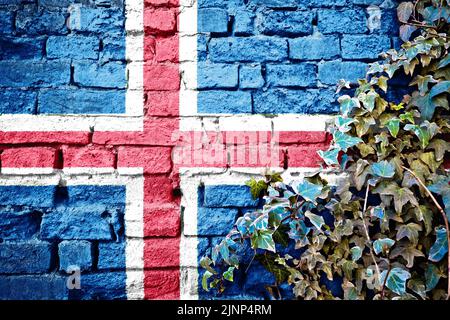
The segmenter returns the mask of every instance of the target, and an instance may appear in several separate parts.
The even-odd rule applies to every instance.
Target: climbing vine
[[[268,173],[265,180],[248,182],[254,196],[265,198],[264,207],[239,218],[230,233],[200,261],[205,271],[202,281],[203,289],[223,292],[233,280],[235,272],[247,272],[240,264],[240,247],[250,245],[254,251],[254,260],[258,260],[276,279],[274,286],[267,289],[276,298],[280,298],[278,286],[287,282],[292,288],[295,297],[302,299],[449,299],[450,291],[449,262],[450,178],[444,167],[446,155],[450,150],[449,136],[450,126],[448,97],[450,92],[450,4],[448,0],[419,0],[412,2],[402,2],[398,8],[398,18],[401,23],[400,35],[404,43],[399,50],[392,49],[383,54],[383,61],[371,64],[365,79],[360,80],[352,95],[342,95],[339,99],[341,113],[328,128],[333,138],[330,149],[318,152],[326,166],[316,173],[307,176],[300,182],[285,184],[279,174]],[[402,74],[410,79],[410,91],[399,104],[388,100],[391,79]],[[338,283],[342,289],[340,293],[333,292],[326,281]],[[337,91],[352,89],[349,83],[341,80]]]

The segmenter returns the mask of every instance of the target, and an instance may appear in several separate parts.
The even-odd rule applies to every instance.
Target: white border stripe
[[[110,168],[82,168],[90,173],[79,174],[79,168],[60,170],[54,170],[51,168],[36,168],[31,172],[29,168],[17,168],[14,170],[9,170],[9,174],[0,174],[0,186],[12,186],[16,185],[33,186],[57,185],[63,180],[68,186],[85,185],[100,185],[125,186],[126,190],[125,226],[126,234],[126,287],[128,299],[144,299],[144,259],[143,218],[144,182],[143,168],[133,168],[134,175],[121,175],[116,172],[105,174]]]
[[[144,23],[143,19],[144,9],[144,0],[125,0],[125,10],[126,18],[125,23],[127,32],[126,39],[126,58],[128,62],[126,69],[128,77],[128,88],[125,95],[125,102],[126,114],[103,114],[83,115],[79,114],[47,115],[32,115],[10,114],[0,115],[0,131],[16,131],[20,132],[27,131],[38,131],[42,132],[57,131],[73,132],[74,131],[90,131],[92,127],[97,131],[143,131],[143,108],[144,96],[142,85],[135,90],[132,89],[133,84],[143,84],[143,68],[138,69],[131,67],[133,61],[143,61],[144,53]]]

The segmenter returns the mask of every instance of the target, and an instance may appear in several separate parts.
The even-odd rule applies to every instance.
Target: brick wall
[[[230,228],[235,218],[256,205],[243,185],[250,176],[257,176],[268,162],[260,161],[256,165],[234,160],[234,153],[246,131],[256,127],[264,133],[279,133],[280,150],[274,165],[297,179],[305,167],[318,166],[317,150],[325,148],[328,142],[321,116],[311,117],[303,115],[336,113],[335,82],[342,78],[353,81],[364,74],[367,63],[376,60],[378,52],[398,44],[394,10],[387,0],[181,0],[142,0],[142,7],[135,7],[138,0],[0,0],[0,186],[0,298],[39,299],[132,299],[215,298],[198,290],[198,258]],[[213,164],[191,154],[194,161],[185,173],[171,156],[181,137],[187,137],[182,130],[203,133],[191,152],[206,151],[212,142],[219,141],[222,160]],[[266,284],[273,280],[261,273],[261,265],[254,264],[255,271],[239,279],[227,298],[260,298],[264,295],[257,283],[262,278]],[[81,268],[81,290],[68,290],[66,284],[70,264]],[[381,13],[381,25],[368,23],[368,5],[377,5]],[[224,130],[237,119],[244,119],[240,125]],[[286,113],[287,118],[273,116]],[[394,98],[402,97],[399,89]]]

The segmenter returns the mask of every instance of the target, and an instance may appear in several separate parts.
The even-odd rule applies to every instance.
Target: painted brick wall
[[[319,164],[316,150],[325,148],[328,142],[323,115],[336,112],[334,89],[336,81],[342,78],[353,81],[364,74],[367,63],[377,59],[377,52],[399,44],[393,2],[378,0],[33,0],[0,0],[0,299],[95,299],[266,298],[257,281],[272,282],[257,263],[252,266],[256,272],[240,277],[226,297],[216,297],[199,290],[199,259],[231,226],[236,217],[256,206],[244,185],[249,176],[258,176],[264,166],[276,167],[290,179],[299,178],[304,171]],[[238,147],[253,138],[252,131],[262,134],[255,147],[267,146],[274,135],[279,146],[270,159],[260,158],[255,162],[250,161],[252,150],[246,150],[243,162],[236,154]],[[81,268],[81,290],[68,290],[66,285],[71,264]],[[180,142],[191,139],[192,147],[179,162],[174,157]],[[375,5],[383,23],[370,23],[369,5]],[[394,98],[399,99],[404,91],[398,90]]]

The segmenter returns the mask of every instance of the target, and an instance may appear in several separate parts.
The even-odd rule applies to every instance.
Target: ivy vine
[[[294,295],[300,299],[449,299],[450,295],[449,247],[450,193],[450,177],[444,166],[446,155],[450,150],[448,139],[450,132],[449,106],[448,99],[450,91],[450,2],[446,0],[419,0],[412,2],[402,2],[398,8],[398,18],[401,23],[400,36],[405,41],[399,50],[392,49],[383,54],[384,61],[371,64],[365,79],[360,80],[352,96],[344,95],[339,98],[341,113],[328,128],[333,138],[330,149],[318,152],[327,166],[298,183],[284,184],[280,175],[268,173],[265,180],[249,182],[254,197],[263,196],[266,202],[263,208],[240,217],[231,231],[212,251],[212,255],[203,257],[200,264],[206,269],[202,281],[203,289],[223,292],[234,276],[240,266],[239,247],[250,244],[258,260],[275,276],[276,282],[270,290],[275,297],[276,287],[285,282],[291,285]],[[405,96],[400,104],[389,101],[390,79],[402,73],[410,78],[411,93]],[[323,281],[323,275],[329,280],[341,282],[342,294],[334,294]],[[332,183],[328,181],[330,169],[341,176]],[[352,88],[346,81],[340,81],[338,91]],[[284,252],[292,241],[296,246],[289,252]]]

